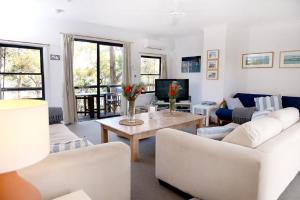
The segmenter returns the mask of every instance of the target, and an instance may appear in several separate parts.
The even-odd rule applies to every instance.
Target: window
[[[19,45],[7,44],[0,44],[0,98],[5,99],[20,99],[24,98],[37,99],[45,99],[44,88],[43,63],[43,47],[36,47]]]
[[[145,92],[154,92],[155,90],[155,79],[159,79],[160,78],[161,64],[161,57],[145,56],[141,56],[141,80],[145,85]]]

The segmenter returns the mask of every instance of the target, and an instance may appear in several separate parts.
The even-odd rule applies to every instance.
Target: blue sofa
[[[235,98],[239,98],[242,104],[246,107],[254,107],[255,105],[255,103],[254,98],[259,97],[267,96],[271,96],[272,95],[262,94],[254,94],[242,93],[238,93],[233,96]],[[298,109],[300,112],[300,97],[294,97],[286,96],[282,96],[282,104],[283,108],[290,107],[294,107]],[[230,122],[232,121],[232,114],[233,110],[230,110],[226,107],[222,108],[219,108],[216,112],[216,114],[218,118],[218,122],[223,122],[221,121]]]

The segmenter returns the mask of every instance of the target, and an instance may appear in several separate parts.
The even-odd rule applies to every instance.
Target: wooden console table
[[[176,112],[172,114],[167,110],[161,110],[163,111],[158,111],[154,113],[152,119],[149,118],[149,114],[145,113],[137,114],[135,117],[144,121],[143,125],[134,126],[130,126],[120,125],[119,121],[126,118],[126,116],[122,116],[98,120],[97,121],[101,126],[101,133],[102,143],[108,143],[108,130],[115,133],[130,140],[131,154],[131,159],[134,161],[138,161],[139,157],[139,140],[146,138],[155,136],[157,130],[165,128],[183,128],[195,125],[199,129],[203,123],[204,117],[200,115],[194,115],[190,113],[180,112]]]

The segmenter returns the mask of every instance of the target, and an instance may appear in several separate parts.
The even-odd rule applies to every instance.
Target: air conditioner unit
[[[162,41],[158,40],[150,39],[145,39],[144,42],[144,48],[158,50],[164,50],[165,48],[165,46]]]

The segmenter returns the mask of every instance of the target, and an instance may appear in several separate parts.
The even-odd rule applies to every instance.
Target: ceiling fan
[[[173,0],[172,5],[173,3],[173,8],[169,13],[169,14],[171,17],[171,24],[172,26],[176,26],[185,15],[185,12],[183,11],[179,8],[180,6],[180,1],[182,0]]]

